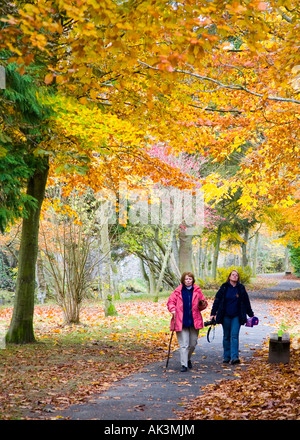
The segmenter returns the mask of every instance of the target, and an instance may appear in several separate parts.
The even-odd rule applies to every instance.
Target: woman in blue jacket
[[[248,295],[244,286],[240,282],[239,273],[235,270],[233,270],[228,277],[227,281],[220,288],[217,293],[212,307],[210,319],[215,319],[217,323],[221,323],[223,327],[223,362],[234,364],[240,363],[239,356],[239,336],[240,326],[246,323],[248,314],[249,318],[254,316]]]

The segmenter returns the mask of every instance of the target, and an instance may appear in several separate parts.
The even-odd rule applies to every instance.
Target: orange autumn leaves
[[[299,326],[300,300],[286,300],[274,299],[271,304],[270,313],[275,319],[274,330],[281,328],[292,336],[291,341],[290,364],[268,364],[268,345],[266,341],[262,349],[255,352],[254,357],[245,371],[241,367],[235,368],[237,379],[233,380],[224,379],[216,383],[202,388],[200,396],[191,402],[188,402],[186,410],[182,413],[178,413],[178,418],[186,420],[299,420],[300,412],[299,382],[300,378],[300,339]]]
[[[136,300],[117,303],[118,316],[105,318],[102,306],[98,304],[87,304],[81,311],[81,326],[62,326],[63,316],[58,306],[50,305],[36,306],[34,321],[35,331],[39,344],[21,346],[9,345],[5,350],[1,350],[0,381],[0,419],[51,418],[51,411],[72,404],[84,402],[94,394],[103,392],[117,381],[132,373],[139,371],[143,366],[166,356],[170,334],[169,329],[170,316],[166,308],[166,301],[153,302]],[[12,308],[1,308],[0,313],[0,324],[8,325],[12,314]]]
[[[82,310],[82,324],[78,326],[70,326],[62,327],[62,314],[58,307],[50,305],[35,306],[35,326],[38,339],[45,343],[26,346],[10,346],[1,352],[1,364],[0,405],[2,418],[51,418],[51,411],[90,399],[94,394],[103,392],[116,382],[131,373],[139,370],[143,365],[166,357],[170,335],[169,328],[170,316],[166,309],[166,300],[161,300],[157,303],[137,300],[117,303],[118,317],[105,318],[102,307],[98,304],[85,305]],[[185,412],[177,415],[181,419],[236,419],[240,420],[257,419],[296,419],[299,415],[299,347],[292,341],[291,360],[289,365],[271,365],[267,363],[267,345],[261,353],[257,353],[245,372],[240,367],[236,367],[237,380],[222,380],[215,384],[204,388],[199,398],[189,401]],[[294,326],[298,323],[299,311],[299,301],[289,300],[273,300],[271,309],[277,329],[281,324]],[[9,323],[12,308],[2,308],[0,312],[0,322]]]
[[[290,364],[285,365],[281,364],[269,364],[266,362],[267,352],[256,354],[253,361],[246,371],[237,370],[238,379],[230,380],[223,379],[218,383],[204,387],[200,397],[189,403],[185,412],[177,415],[182,420],[299,420],[300,415],[299,408],[299,350],[291,350]]]
[[[104,339],[119,341],[131,339],[133,343],[149,343],[160,348],[166,348],[168,344],[170,315],[166,306],[166,300],[159,300],[159,302],[135,300],[136,301],[116,302],[117,316],[105,317],[103,307],[100,305],[95,304],[83,306],[80,313],[80,319],[81,325],[77,326],[69,325],[63,325],[63,314],[61,309],[56,305],[49,305],[35,306],[34,325],[37,338],[42,340],[47,339],[59,339],[58,334],[62,338],[68,334],[77,333],[81,334],[86,341],[97,339],[97,332],[105,331]],[[8,325],[11,318],[12,308],[5,308],[0,311],[0,321]]]
[[[81,326],[62,326],[63,314],[58,306],[50,305],[36,306],[34,319],[35,333],[40,344],[21,346],[10,345],[5,350],[1,350],[0,383],[0,419],[51,418],[51,409],[82,402],[94,394],[103,392],[115,382],[140,369],[145,365],[164,356],[168,346],[169,331],[168,330],[169,314],[166,310],[165,302],[137,301],[135,302],[117,303],[118,317],[105,318],[102,306],[98,304],[83,306],[81,313]],[[2,308],[0,312],[0,325],[9,325],[12,312],[12,308]]]
[[[143,188],[151,187],[152,183],[167,179],[169,185],[184,188],[189,188],[193,186],[192,180],[187,179],[186,173],[182,173],[178,167],[171,166],[155,157],[150,156],[152,141],[147,140],[147,133],[144,128],[137,128],[130,119],[126,120],[114,114],[103,112],[95,107],[88,107],[61,95],[47,100],[53,107],[56,113],[49,123],[56,134],[51,141],[47,140],[40,146],[47,151],[54,151],[51,164],[49,184],[58,182],[57,174],[61,174],[65,195],[74,188],[88,186],[96,192],[104,188],[108,188],[116,193],[118,192],[120,183],[125,181],[129,188]]]
[[[299,126],[299,101],[297,97],[297,76],[300,63],[297,45],[299,34],[299,10],[294,0],[265,2],[257,0],[249,2],[245,0],[200,2],[196,0],[174,4],[167,1],[144,1],[140,4],[107,0],[103,2],[62,0],[24,3],[19,9],[12,7],[5,10],[4,26],[1,30],[1,45],[10,49],[12,53],[11,61],[16,61],[23,71],[39,55],[44,63],[40,75],[50,89],[54,84],[61,96],[73,96],[82,106],[79,113],[73,112],[57,121],[57,135],[45,147],[46,154],[55,151],[53,169],[63,173],[88,173],[91,186],[111,185],[118,176],[133,175],[141,179],[151,176],[156,180],[162,172],[169,173],[172,184],[179,184],[180,176],[162,165],[149,160],[144,148],[147,141],[167,142],[174,151],[205,154],[215,161],[216,168],[227,160],[229,155],[239,156],[241,145],[247,145],[239,172],[228,183],[224,183],[220,172],[211,176],[219,181],[205,187],[209,197],[242,187],[241,205],[245,211],[262,211],[267,204],[284,204],[288,196],[290,203],[295,203],[295,177],[298,167],[299,148],[297,142]],[[102,108],[104,123],[100,122],[94,104]],[[89,148],[94,143],[97,156]]]

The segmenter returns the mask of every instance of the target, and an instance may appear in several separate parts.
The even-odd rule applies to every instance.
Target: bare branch
[[[209,77],[200,75],[195,73],[178,69],[173,70],[174,73],[179,73],[187,75],[194,77],[203,81],[208,81],[213,83],[217,85],[222,88],[234,90],[239,90],[244,91],[252,95],[262,98],[265,96],[253,91],[242,85],[226,84],[222,83],[222,82]],[[300,104],[300,101],[295,99],[287,98],[272,96],[268,96],[264,99],[268,100],[280,102],[289,102],[297,104]],[[139,61],[139,63],[150,69],[159,71],[160,69],[149,65],[143,62]]]

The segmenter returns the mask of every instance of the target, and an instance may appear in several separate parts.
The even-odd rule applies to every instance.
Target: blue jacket
[[[247,315],[252,318],[254,315],[251,306],[248,294],[245,288],[241,283],[237,283],[239,297],[238,300],[238,311],[239,321],[241,325],[245,324],[247,321]],[[225,313],[225,296],[230,282],[225,282],[227,283],[222,284],[215,297],[211,312],[211,316],[216,316],[216,323],[222,323]]]
[[[189,289],[183,284],[182,290],[183,308],[183,327],[194,327],[194,324],[192,312],[192,304],[193,292],[194,288]]]

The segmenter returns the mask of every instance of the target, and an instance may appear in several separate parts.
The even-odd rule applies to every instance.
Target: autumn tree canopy
[[[198,151],[214,156],[216,163],[222,162],[230,152],[238,152],[241,145],[247,142],[249,147],[241,166],[241,170],[231,183],[233,186],[243,180],[244,194],[241,202],[246,208],[285,200],[291,203],[296,183],[294,177],[299,152],[297,144],[299,109],[299,52],[296,44],[299,33],[299,10],[295,1],[204,1],[190,0],[181,2],[155,1],[96,2],[92,1],[50,1],[22,2],[20,9],[11,4],[7,5],[1,33],[3,49],[9,48],[11,57],[7,60],[19,63],[21,74],[32,61],[43,63],[41,71],[46,84],[54,84],[61,93],[74,95],[84,106],[96,103],[98,107],[108,110],[131,123],[137,129],[166,142],[175,150],[193,152]],[[208,193],[217,189],[207,186]]]
[[[189,0],[174,3],[167,0],[102,0],[37,0],[33,1],[7,2],[3,5],[0,29],[0,47],[1,63],[8,68],[14,62],[21,77],[30,74],[39,90],[36,95],[41,105],[51,108],[54,114],[47,119],[47,128],[37,142],[16,124],[14,138],[23,140],[28,160],[35,164],[26,177],[25,170],[20,177],[27,179],[27,201],[35,197],[31,182],[47,181],[49,166],[51,175],[63,172],[75,185],[79,175],[95,188],[115,183],[131,174],[144,184],[149,176],[155,180],[167,174],[171,185],[191,185],[179,171],[149,154],[153,144],[160,143],[173,154],[184,153],[208,158],[211,165],[208,174],[200,176],[207,201],[217,203],[223,197],[233,197],[237,191],[242,191],[239,201],[245,216],[266,213],[266,209],[275,207],[290,224],[285,229],[291,229],[298,200],[297,192],[299,163],[299,28],[299,8],[297,0],[213,0],[209,1]],[[223,173],[229,156],[240,156],[236,173]],[[8,160],[11,148],[3,135],[0,139],[0,157],[3,162]],[[0,97],[17,121],[16,95],[10,99]],[[13,129],[3,110],[0,122],[3,133]],[[22,150],[15,149],[20,164],[23,159]],[[292,208],[289,216],[283,214]],[[40,188],[41,201],[44,189]],[[16,205],[13,209],[23,211]]]

